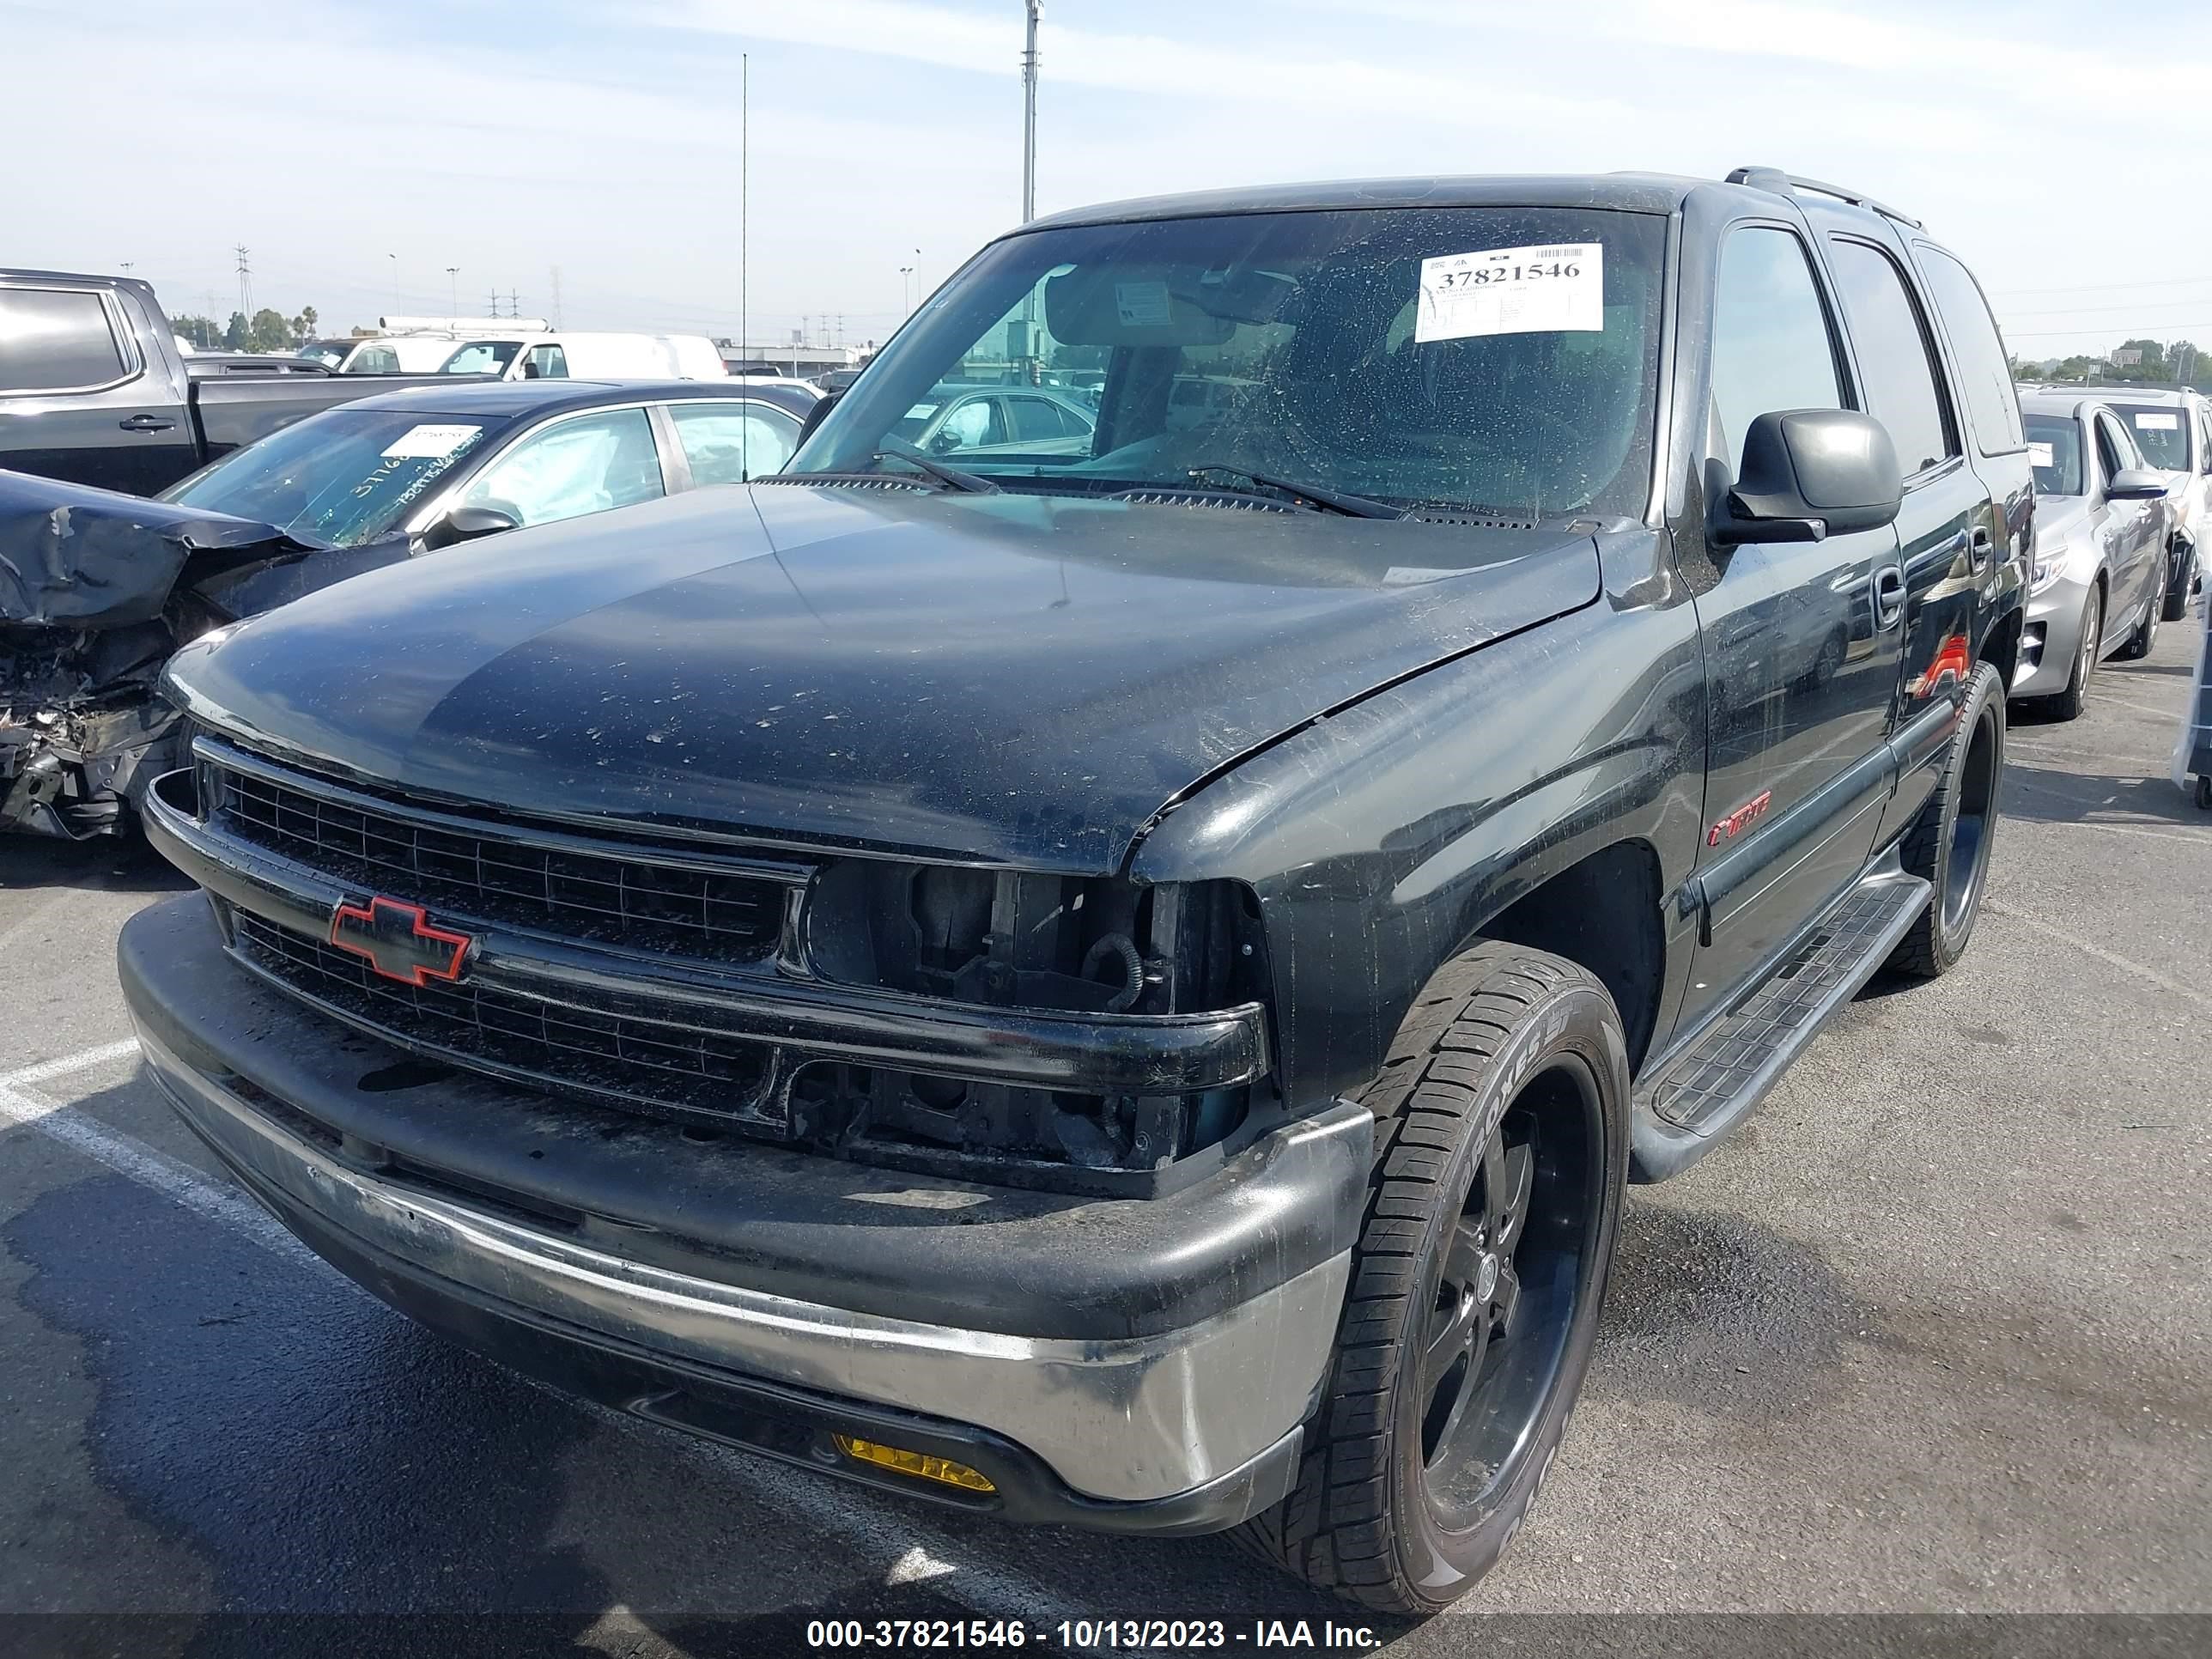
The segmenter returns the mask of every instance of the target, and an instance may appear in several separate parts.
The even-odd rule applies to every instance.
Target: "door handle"
[[[149,414],[142,413],[125,419],[118,423],[122,430],[137,433],[154,433],[172,430],[177,423],[173,421]]]
[[[1901,571],[1894,567],[1885,567],[1876,573],[1875,580],[1875,603],[1878,626],[1887,628],[1897,623],[1902,616],[1905,605],[1905,586]]]
[[[1969,544],[1968,553],[1970,568],[1977,574],[1988,567],[1994,548],[1993,536],[1986,526],[1977,526],[1972,531]]]

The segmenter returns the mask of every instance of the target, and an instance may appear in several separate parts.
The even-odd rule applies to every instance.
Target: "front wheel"
[[[1900,850],[1903,868],[1929,881],[1933,890],[1927,910],[1895,948],[1887,964],[1891,971],[1928,979],[1946,972],[1964,956],[1978,917],[1992,846],[2005,736],[2005,705],[1998,672],[1993,665],[1982,662],[1968,682],[1956,732],[1936,787],[1904,839]]]
[[[1619,1227],[1629,1144],[1629,1075],[1621,1021],[1606,989],[1582,968],[1539,951],[1487,943],[1455,957],[1431,982],[1398,1034],[1382,1072],[1361,1095],[1376,1117],[1376,1154],[1336,1347],[1293,1492],[1280,1505],[1238,1529],[1244,1547],[1324,1588],[1383,1611],[1422,1617],[1450,1604],[1494,1565],[1522,1523],[1549,1468],[1588,1367]]]
[[[2100,659],[2104,613],[2104,590],[2101,585],[2093,583],[2086,594],[2081,635],[2067,687],[2049,700],[2051,716],[2059,720],[2073,720],[2083,712],[2089,684],[2094,677]]]

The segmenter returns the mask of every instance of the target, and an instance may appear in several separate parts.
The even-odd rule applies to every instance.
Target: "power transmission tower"
[[[240,309],[250,325],[253,312],[252,307],[249,258],[249,249],[245,245],[234,245],[237,260],[236,270],[239,280],[240,299]]]
[[[498,293],[495,286],[489,292],[489,315],[496,319],[500,314],[500,301]]]

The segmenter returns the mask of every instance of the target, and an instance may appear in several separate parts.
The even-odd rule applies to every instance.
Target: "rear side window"
[[[1842,407],[1841,388],[1828,320],[1802,241],[1783,229],[1759,227],[1738,229],[1724,243],[1718,270],[1712,350],[1712,402],[1724,459],[1738,469],[1747,428],[1760,415],[1776,411]]]
[[[1998,331],[1978,286],[1963,264],[1926,242],[1915,244],[1918,263],[1957,359],[1963,395],[1979,451],[1985,455],[2018,449],[2023,442],[2017,396]]]
[[[52,392],[104,386],[124,377],[127,368],[100,295],[80,291],[30,289],[0,289],[0,392]]]
[[[1869,244],[1835,239],[1831,243],[1831,264],[1852,334],[1869,412],[1887,427],[1906,477],[1934,466],[1956,452],[1948,435],[1925,330],[1902,273],[1888,256]]]
[[[737,483],[778,472],[796,450],[799,422],[781,410],[749,402],[732,407],[706,404],[673,405],[671,413],[696,485]]]
[[[558,345],[549,344],[532,347],[524,364],[524,378],[568,378],[569,373],[563,349]]]

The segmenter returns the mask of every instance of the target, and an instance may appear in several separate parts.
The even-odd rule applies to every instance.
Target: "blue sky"
[[[9,264],[106,270],[130,261],[177,312],[235,305],[234,243],[250,246],[256,304],[314,305],[338,330],[395,308],[446,311],[450,264],[464,310],[482,312],[490,286],[545,313],[557,265],[566,325],[733,332],[738,304],[738,64],[750,56],[750,306],[757,340],[842,313],[846,340],[881,337],[902,313],[907,263],[932,283],[1018,216],[1020,0],[0,0],[11,97],[0,110]],[[1643,168],[1713,175],[1753,161],[1849,183],[1919,215],[1983,276],[2016,349],[2031,356],[2113,343],[2125,331],[2212,341],[2212,223],[2202,181],[2212,137],[2212,5],[2164,0],[2117,14],[2075,3],[1784,0],[1046,0],[1039,170],[1040,209],[1174,189],[1329,176]]]

